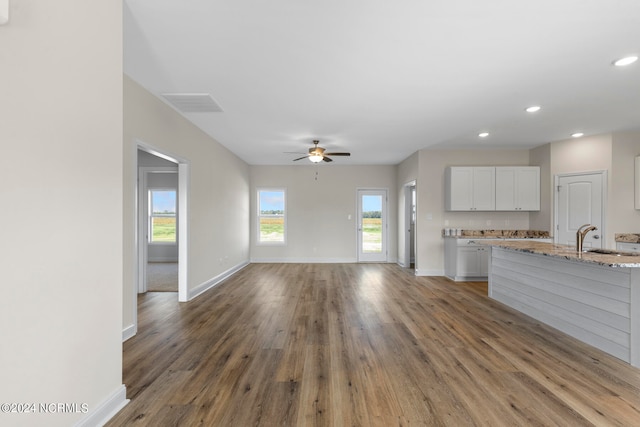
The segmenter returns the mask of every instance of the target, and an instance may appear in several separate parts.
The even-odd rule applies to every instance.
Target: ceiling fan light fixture
[[[315,153],[313,154],[312,154],[308,157],[310,161],[314,163],[318,163],[322,161],[323,160],[323,156],[320,154]]]

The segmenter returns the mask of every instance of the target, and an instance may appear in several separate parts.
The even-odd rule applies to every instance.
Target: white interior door
[[[358,190],[358,262],[386,262],[387,260],[387,192],[386,190]]]
[[[556,236],[554,240],[558,243],[576,246],[576,233],[579,227],[585,224],[590,224],[596,226],[597,230],[587,233],[583,244],[584,248],[599,248],[604,247],[604,201],[606,185],[606,175],[602,172],[562,175],[556,176]]]

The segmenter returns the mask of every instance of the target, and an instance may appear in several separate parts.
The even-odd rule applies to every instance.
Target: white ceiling
[[[124,0],[124,72],[159,98],[162,93],[209,93],[224,112],[184,113],[185,117],[250,164],[288,164],[299,155],[283,153],[291,151],[305,153],[315,138],[329,151],[351,151],[352,157],[335,157],[333,164],[396,164],[422,148],[528,148],[563,139],[578,130],[590,135],[640,127],[640,61],[626,68],[612,67],[612,61],[623,56],[640,53],[640,0],[322,0]],[[536,103],[543,107],[537,114],[524,113],[525,108]],[[484,140],[477,136],[480,131],[491,132]]]

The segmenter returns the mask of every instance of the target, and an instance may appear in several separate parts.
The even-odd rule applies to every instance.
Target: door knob
[[[601,237],[598,235],[593,235],[594,240],[595,239],[599,239]]]

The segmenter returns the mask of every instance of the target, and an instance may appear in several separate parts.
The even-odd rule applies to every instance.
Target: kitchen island
[[[640,256],[632,254],[604,254],[589,252],[578,253],[573,247],[541,242],[492,240],[481,243],[491,246],[488,292],[490,297],[627,362],[640,368]]]

